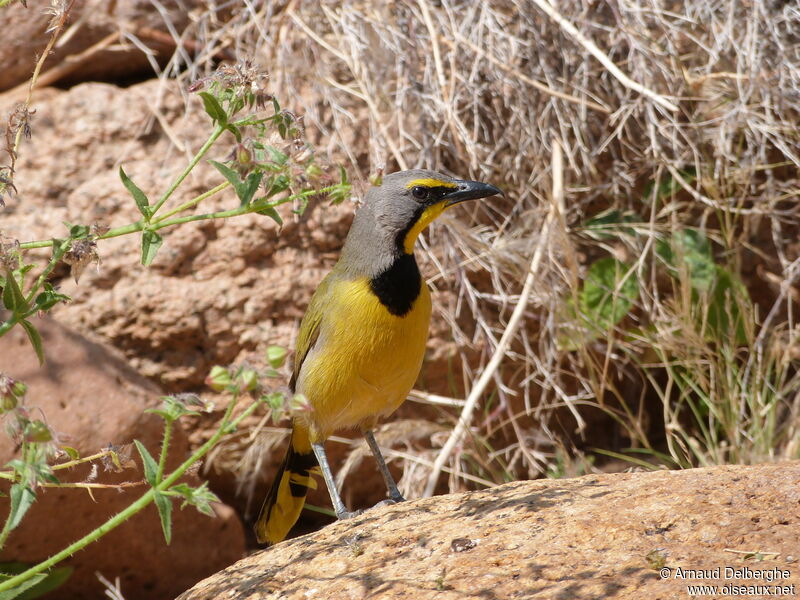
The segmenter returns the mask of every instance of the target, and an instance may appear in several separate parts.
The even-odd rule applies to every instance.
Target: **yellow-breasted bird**
[[[317,288],[301,323],[290,389],[305,396],[313,410],[293,418],[293,429],[286,456],[262,508],[255,529],[259,542],[273,544],[283,540],[300,515],[315,466],[319,465],[338,518],[351,516],[340,498],[322,443],[337,430],[358,427],[362,430],[385,480],[391,501],[398,502],[403,499],[387,467],[372,432],[379,418],[393,412],[405,399],[419,373],[428,335],[431,310],[430,294],[412,253],[419,234],[448,208],[463,201],[503,194],[498,188],[485,183],[455,179],[433,171],[411,170],[390,174],[367,192],[365,201],[356,214],[338,262]]]

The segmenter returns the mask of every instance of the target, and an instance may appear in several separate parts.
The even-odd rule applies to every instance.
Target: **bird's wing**
[[[313,295],[302,321],[296,344],[294,366],[292,375],[289,384],[293,393],[304,361],[308,353],[314,346],[319,336],[320,326],[327,306],[332,285],[332,274],[328,274],[323,280]]]

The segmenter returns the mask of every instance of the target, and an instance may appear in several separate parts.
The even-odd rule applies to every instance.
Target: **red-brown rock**
[[[48,361],[42,369],[22,330],[18,328],[3,337],[0,346],[0,371],[29,385],[25,406],[33,417],[44,419],[64,444],[77,448],[84,457],[110,444],[121,445],[138,438],[156,456],[163,431],[161,418],[143,411],[159,403],[160,389],[133,371],[113,349],[91,341],[49,319],[35,319],[43,338]],[[98,572],[111,581],[118,577],[127,600],[169,598],[197,580],[244,555],[244,538],[241,525],[233,510],[223,504],[215,507],[217,518],[206,517],[194,509],[174,510],[173,539],[170,547],[165,544],[157,512],[152,505],[64,563],[76,568],[71,578],[53,597],[77,599],[102,597],[102,587],[94,574]],[[4,548],[0,560],[32,563],[45,559],[86,534],[137,499],[147,489],[143,485],[124,489],[94,489],[91,496],[82,489],[46,488],[37,491],[38,498]],[[110,484],[143,479],[139,466],[117,473],[105,472],[102,467],[93,482]],[[184,460],[189,450],[186,435],[176,428],[170,448],[171,466]],[[90,467],[58,472],[61,481],[85,481],[89,475]],[[0,436],[0,462],[4,464],[17,456],[9,437]],[[183,479],[192,486],[201,483],[195,474]],[[9,508],[5,502],[2,517]]]

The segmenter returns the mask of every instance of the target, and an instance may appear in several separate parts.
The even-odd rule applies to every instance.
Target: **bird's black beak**
[[[490,184],[475,181],[459,180],[454,181],[458,188],[444,195],[443,199],[448,207],[468,200],[477,199],[498,195],[504,195],[500,189]]]

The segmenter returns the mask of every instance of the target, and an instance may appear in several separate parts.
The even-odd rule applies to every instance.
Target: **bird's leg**
[[[346,507],[343,502],[340,496],[322,443],[312,443],[312,448],[319,464],[337,517],[339,520],[350,518],[360,514],[360,511],[352,512],[347,511]]]
[[[365,429],[363,432],[366,439],[375,458],[388,490],[391,502],[402,502],[405,500],[398,489],[396,484],[388,468],[378,445],[371,430]]]

